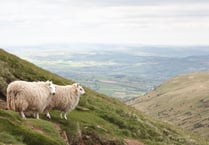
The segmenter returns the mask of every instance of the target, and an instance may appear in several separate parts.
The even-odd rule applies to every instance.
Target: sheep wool
[[[25,118],[24,111],[33,111],[37,113],[37,119],[39,119],[39,113],[43,112],[45,108],[48,104],[55,93],[55,87],[53,83],[49,81],[43,82],[42,81],[36,82],[18,81],[14,81],[9,84],[7,88],[7,105],[8,109],[20,112],[22,118]]]
[[[49,115],[49,110],[56,109],[61,111],[60,116],[62,119],[62,112],[64,112],[64,117],[67,121],[67,112],[71,111],[72,110],[78,105],[79,101],[81,95],[85,93],[85,90],[79,84],[75,83],[71,85],[62,86],[60,85],[55,85],[56,89],[56,93],[51,100],[48,106],[46,107],[45,112],[47,117],[50,118],[51,118],[50,113]]]

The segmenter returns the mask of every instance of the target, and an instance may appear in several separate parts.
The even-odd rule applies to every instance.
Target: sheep
[[[52,97],[53,96],[54,96],[56,92],[55,86],[51,81],[41,82],[43,81],[36,82],[16,81],[14,81],[9,84],[7,88],[7,108],[15,111],[20,112],[21,117],[24,119],[26,118],[24,112],[25,111],[32,111],[36,112],[36,118],[39,119],[39,113],[43,112],[45,108],[48,104]]]
[[[64,119],[67,120],[67,112],[68,112],[74,109],[77,105],[79,101],[81,95],[85,93],[85,90],[79,84],[75,83],[71,85],[62,86],[58,85],[54,85],[56,86],[56,93],[54,97],[51,100],[49,104],[45,109],[46,116],[50,119],[51,119],[51,117],[49,113],[49,110],[59,110],[61,111],[60,116],[61,120],[62,118],[62,112],[64,112]]]

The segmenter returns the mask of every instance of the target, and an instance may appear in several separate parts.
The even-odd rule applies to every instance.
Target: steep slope
[[[35,145],[40,144],[49,145],[60,144],[101,145],[103,144],[108,145],[116,145],[125,144],[125,142],[129,143],[133,140],[139,143],[149,145],[166,145],[170,144],[179,145],[185,144],[186,145],[205,145],[209,143],[195,136],[186,133],[180,129],[168,124],[160,122],[144,115],[138,111],[116,100],[95,92],[85,87],[86,93],[82,98],[77,109],[69,113],[69,121],[59,119],[59,111],[52,111],[52,120],[48,120],[43,116],[41,116],[42,119],[38,120],[31,118],[23,120],[19,117],[18,113],[8,110],[0,109],[0,144],[24,144]],[[5,101],[6,88],[9,82],[17,79],[33,81],[36,80],[53,80],[54,83],[61,84],[71,84],[72,81],[63,78],[40,68],[0,49],[0,95]],[[6,103],[2,100],[2,107]]]
[[[147,94],[129,102],[129,104],[140,110],[158,118],[172,122],[175,124],[188,130],[199,134],[205,137],[209,137],[209,79],[209,72],[197,72],[176,77],[167,81],[154,90],[148,93]]]

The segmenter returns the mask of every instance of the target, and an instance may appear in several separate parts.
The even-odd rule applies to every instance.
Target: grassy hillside
[[[209,137],[209,72],[201,72],[197,73],[193,73],[185,75],[179,76],[169,80],[161,85],[155,90],[143,96],[138,98],[131,102],[132,106],[136,107],[136,108],[154,116],[158,118],[172,122],[177,125],[206,137]]]
[[[129,140],[129,145],[131,140],[139,141],[138,143],[149,145],[172,145],[170,144],[179,145],[205,145],[209,143],[196,136],[190,135],[178,128],[165,123],[160,122],[144,115],[138,111],[116,100],[95,92],[85,87],[86,94],[82,97],[78,108],[70,113],[69,112],[68,121],[59,119],[59,111],[52,111],[52,120],[48,120],[42,115],[40,120],[30,118],[23,120],[19,117],[18,113],[8,110],[0,109],[0,144],[16,144],[23,145],[21,144],[35,145],[39,144],[50,145],[75,144],[90,145],[119,145],[125,144],[125,140]],[[9,82],[19,79],[32,81],[37,80],[53,80],[54,83],[61,84],[71,84],[72,82],[42,69],[30,63],[23,60],[0,49],[0,96],[5,100],[6,88]],[[1,101],[2,103],[2,108],[4,108],[5,101]]]

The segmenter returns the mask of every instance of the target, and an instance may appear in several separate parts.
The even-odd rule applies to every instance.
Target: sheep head
[[[85,91],[81,85],[77,83],[74,83],[73,86],[76,90],[77,94],[81,95],[86,93],[85,92]]]
[[[46,81],[48,85],[50,92],[50,94],[55,95],[56,91],[56,88],[52,81]]]

